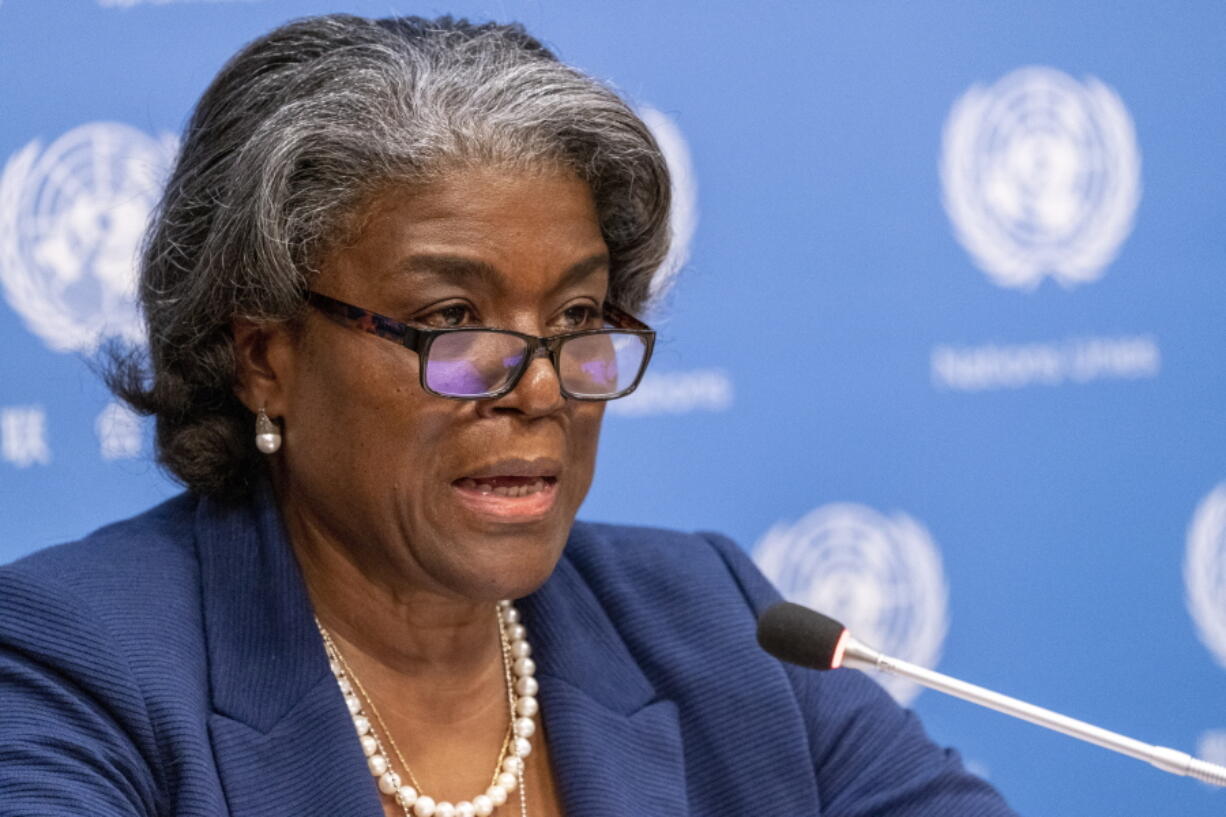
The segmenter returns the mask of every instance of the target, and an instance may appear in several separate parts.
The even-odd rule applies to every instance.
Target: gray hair
[[[128,353],[113,356],[107,378],[112,390],[142,413],[156,415],[158,459],[192,490],[219,496],[242,494],[263,466],[253,444],[253,417],[234,394],[236,376],[231,321],[238,316],[261,321],[290,321],[302,314],[304,293],[325,252],[345,239],[352,220],[370,196],[392,184],[427,182],[459,167],[486,164],[524,168],[544,163],[571,169],[590,185],[610,257],[610,300],[633,312],[646,305],[650,283],[668,248],[669,177],[662,155],[647,127],[612,89],[564,64],[518,25],[472,24],[464,20],[407,18],[369,20],[342,14],[294,21],[249,44],[226,65],[203,95],[188,125],[180,155],[146,236],[140,271],[140,296],[148,328],[148,362]]]

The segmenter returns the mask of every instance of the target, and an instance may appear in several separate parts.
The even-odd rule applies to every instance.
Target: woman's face
[[[538,357],[512,392],[491,400],[451,400],[432,395],[420,388],[418,354],[395,343],[339,325],[312,310],[300,332],[283,341],[280,353],[280,405],[268,405],[282,417],[284,440],[276,477],[291,534],[340,545],[368,576],[384,578],[390,586],[476,600],[521,596],[541,585],[554,567],[593,475],[603,404],[563,399],[551,361]],[[481,325],[543,336],[597,326],[608,285],[607,253],[589,186],[570,173],[551,169],[531,173],[467,168],[425,187],[390,190],[377,197],[357,221],[356,239],[327,256],[312,288],[326,295],[399,320],[429,327]]]

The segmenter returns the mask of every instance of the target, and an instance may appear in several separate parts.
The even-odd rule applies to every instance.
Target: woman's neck
[[[284,520],[317,617],[350,658],[364,665],[376,664],[388,672],[425,681],[434,677],[447,679],[448,686],[466,686],[465,681],[488,677],[492,669],[500,671],[501,648],[495,603],[457,598],[413,582],[412,577],[395,575],[395,568],[378,570],[378,559],[363,559],[304,518],[288,512]]]

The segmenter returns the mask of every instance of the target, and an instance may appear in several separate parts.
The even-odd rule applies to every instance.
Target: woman
[[[111,815],[473,815],[1008,814],[1007,807],[859,673],[820,676],[782,667],[754,646],[754,617],[777,596],[735,546],[721,537],[575,523],[592,476],[604,402],[632,391],[650,356],[653,334],[636,319],[667,246],[668,176],[647,129],[611,91],[565,66],[517,27],[406,19],[372,21],[336,15],[293,23],[251,44],[224,68],[199,104],[143,253],[141,293],[150,332],[151,378],[130,360],[115,368],[112,386],[136,408],[156,416],[160,458],[189,491],[153,511],[0,570],[0,814]]]

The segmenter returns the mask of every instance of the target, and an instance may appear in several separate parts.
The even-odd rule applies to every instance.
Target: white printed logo
[[[99,453],[104,460],[128,459],[138,457],[142,447],[142,419],[130,409],[118,403],[112,402],[107,405],[95,419],[95,431],[99,444]]]
[[[684,137],[674,121],[665,114],[651,107],[643,107],[637,112],[651,131],[662,151],[671,176],[672,206],[670,216],[671,245],[668,255],[653,278],[650,288],[650,299],[654,303],[669,290],[677,275],[688,261],[691,241],[697,225],[697,190],[690,153]]]
[[[931,668],[937,663],[947,629],[947,588],[939,551],[923,525],[899,511],[887,516],[863,505],[836,503],[819,507],[793,525],[777,524],[755,545],[754,560],[789,600],[820,610],[844,623],[860,640],[893,656]],[[900,678],[871,673],[904,706],[917,696],[921,688]]]
[[[1184,569],[1187,606],[1202,641],[1221,666],[1226,667],[1226,482],[1215,487],[1196,508],[1188,530]],[[1211,762],[1226,765],[1226,729],[1204,731],[1198,742],[1198,756]]]
[[[1222,666],[1226,668],[1226,483],[1221,483],[1197,507],[1188,531],[1184,571],[1187,605],[1201,639]]]
[[[633,393],[625,398],[609,402],[607,410],[612,416],[637,417],[686,414],[699,411],[720,412],[731,408],[734,398],[733,382],[726,371],[719,369],[698,369],[685,371],[648,372]]]
[[[1156,337],[1140,336],[1070,338],[1064,341],[1015,344],[990,344],[967,347],[938,344],[930,352],[930,373],[935,387],[967,392],[1022,388],[1030,386],[1058,386],[1070,383],[1082,384],[1106,380],[1136,380],[1157,377],[1161,370],[1162,356]]]
[[[81,125],[59,138],[44,150],[36,139],[11,157],[0,176],[0,281],[9,304],[22,316],[27,327],[56,351],[90,351],[107,335],[138,342],[144,337],[134,298],[137,249],[174,147],[174,138],[168,136],[159,141],[125,124],[99,122]]]
[[[1140,194],[1140,159],[1132,120],[1116,92],[1092,76],[1082,83],[1053,68],[1029,67],[1016,70],[989,87],[974,85],[954,105],[945,126],[940,167],[946,209],[960,242],[980,267],[1000,286],[1033,290],[1047,274],[1066,287],[1098,280],[1131,230]]]
[[[51,454],[47,439],[47,424],[45,411],[40,405],[14,406],[0,408],[0,457],[19,468],[23,468],[37,464],[46,465],[51,462]]]

